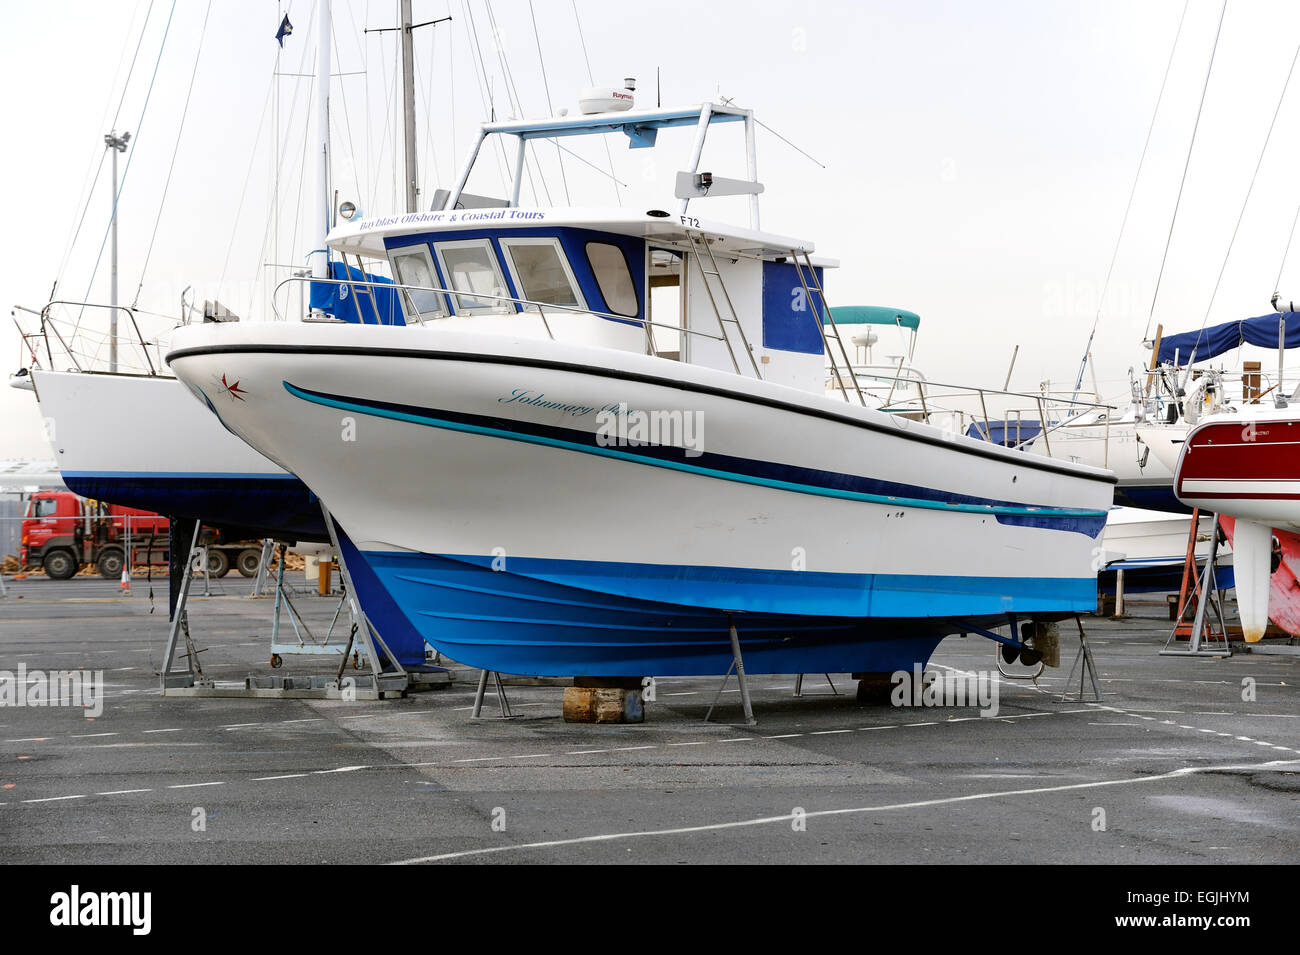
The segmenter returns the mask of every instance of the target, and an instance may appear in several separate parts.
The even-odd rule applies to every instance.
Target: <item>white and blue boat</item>
[[[327,244],[340,255],[389,262],[407,315],[405,327],[332,323],[205,324],[176,330],[167,359],[174,373],[235,433],[306,483],[334,515],[363,605],[379,591],[442,653],[467,665],[520,674],[599,676],[721,674],[733,663],[729,628],[735,626],[748,672],[889,672],[925,662],[945,634],[989,631],[1020,618],[1054,618],[1095,607],[1095,555],[1114,487],[1112,472],[1023,453],[877,411],[850,382],[840,395],[826,394],[826,356],[852,364],[820,294],[824,274],[837,263],[815,255],[812,242],[760,230],[751,112],[729,105],[706,104],[486,124],[441,210],[348,222],[331,231]],[[517,201],[529,143],[574,135],[625,134],[633,148],[653,145],[659,130],[694,126],[694,147],[668,208],[524,208]],[[514,194],[496,206],[457,207],[475,158],[493,136],[514,140]],[[727,180],[698,168],[709,129],[722,122],[744,125],[747,180]],[[748,195],[749,221],[737,226],[696,216],[700,198]]]

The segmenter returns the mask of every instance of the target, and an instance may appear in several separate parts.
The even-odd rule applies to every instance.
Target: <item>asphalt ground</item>
[[[718,679],[660,679],[641,725],[575,725],[562,722],[560,686],[508,686],[513,719],[469,719],[476,672],[458,668],[451,688],[370,702],[161,698],[155,675],[167,633],[165,580],[122,597],[113,581],[6,580],[9,597],[0,600],[0,671],[102,670],[106,697],[97,719],[73,707],[0,706],[0,863],[675,863],[1005,863],[1202,864],[1295,862],[1300,851],[1300,657],[1252,654],[1190,659],[1158,656],[1170,628],[1162,599],[1131,603],[1124,621],[1084,617],[1103,692],[1102,702],[1060,702],[1078,642],[1072,627],[1062,627],[1062,664],[1035,682],[998,679],[998,715],[982,717],[977,707],[859,706],[848,675],[807,675],[802,698],[793,697],[793,677],[751,677],[757,726],[745,725],[733,678],[710,724],[703,720]],[[191,625],[205,675],[234,683],[249,675],[329,675],[337,658],[285,655],[282,669],[269,669],[272,601],[248,599],[249,582],[232,575],[192,602]],[[940,673],[996,673],[991,642],[971,636],[943,641],[930,666]],[[326,629],[337,601],[303,594],[296,601],[314,632]],[[498,714],[491,693],[483,714]]]

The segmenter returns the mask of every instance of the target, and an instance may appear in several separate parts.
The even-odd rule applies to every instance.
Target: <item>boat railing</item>
[[[405,304],[404,314],[422,325],[449,317],[445,312],[425,314],[416,305],[410,293],[436,293],[456,299],[486,300],[503,307],[521,306],[527,311],[536,310],[548,338],[553,341],[558,340],[551,320],[560,316],[589,316],[643,328],[645,335],[645,354],[659,356],[654,337],[655,328],[677,335],[687,335],[724,343],[728,341],[724,335],[652,320],[602,311],[588,307],[544,303],[536,300],[471,290],[352,279],[332,279],[303,276],[293,276],[282,280],[277,284],[272,300],[273,312],[277,320],[288,320],[279,307],[280,292],[297,284],[308,283],[347,287],[364,323],[367,313],[361,305],[357,290],[370,299],[368,314],[374,318],[373,324],[385,324],[375,292],[393,292],[401,295]],[[731,359],[735,373],[743,374],[740,363],[732,352]],[[302,320],[313,320],[305,314]]]
[[[1105,412],[1104,419],[1096,422],[1106,428],[1108,437],[1112,405],[1043,393],[1023,393],[936,381],[919,376],[903,378],[900,373],[899,381],[916,387],[916,395],[902,400],[888,400],[880,407],[883,412],[911,418],[949,430],[978,437],[990,443],[999,443],[1014,449],[1026,449],[1041,439],[1047,456],[1052,456],[1051,437],[1063,428],[1080,423],[1100,410]]]
[[[52,300],[39,310],[17,307],[37,319],[36,327],[26,327],[14,315],[14,321],[21,339],[24,358],[35,368],[83,372],[156,376],[160,374],[162,344],[158,337],[148,338],[141,331],[139,315],[150,314],[128,306],[69,300]],[[104,330],[100,317],[117,318],[117,329]],[[161,315],[169,320],[169,327],[175,320]]]

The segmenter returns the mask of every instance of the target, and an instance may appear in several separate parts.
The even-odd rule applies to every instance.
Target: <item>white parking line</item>
[[[1186,767],[1163,774],[1025,789],[995,791],[911,802],[801,812],[781,815],[666,829],[631,831],[535,842],[493,846],[400,860],[392,864],[417,864],[484,855],[651,837],[669,836],[735,829],[789,822],[793,820],[926,808],[984,800],[1150,783],[1196,774],[1230,771],[1270,770],[1281,771],[1281,766],[1292,766],[1300,760],[1281,760],[1258,764],[1197,767]]]
[[[73,795],[50,797],[22,800],[23,803],[42,803],[46,802],[78,799],[87,798],[83,793],[77,795]]]

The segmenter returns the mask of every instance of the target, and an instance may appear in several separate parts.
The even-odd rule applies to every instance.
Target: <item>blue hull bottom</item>
[[[1125,568],[1125,592],[1129,594],[1136,593],[1178,592],[1182,583],[1183,567],[1181,563],[1173,566],[1137,568]],[[1221,590],[1235,587],[1234,567],[1217,566],[1215,574],[1216,586]],[[1117,579],[1116,570],[1103,570],[1098,577],[1099,592],[1112,595],[1116,593]],[[1198,577],[1203,571],[1203,561],[1197,568]]]
[[[327,542],[328,537],[318,500],[299,479],[287,475],[283,477],[98,473],[64,471],[61,476],[68,488],[83,497],[171,516],[201,520],[205,524],[231,530],[238,537],[273,537],[284,540]]]
[[[361,554],[370,572],[427,642],[459,663],[506,673],[545,676],[673,676],[722,674],[732,665],[727,612],[707,606],[708,575],[719,572],[712,568],[678,568],[675,586],[662,579],[657,587],[667,598],[675,588],[682,596],[674,601],[645,599],[580,585],[599,579],[611,585],[624,565],[592,565],[566,561],[523,561],[512,557],[510,570],[493,571],[490,558],[454,558],[423,554],[370,551]],[[990,629],[1006,624],[1006,611],[1042,613],[1095,608],[1095,582],[1090,579],[1057,582],[1023,581],[1030,595],[1007,592],[1004,579],[989,584],[1004,591],[968,601],[964,610],[953,601],[944,601],[939,582],[923,577],[915,588],[916,616],[835,616],[749,612],[734,614],[747,673],[892,672],[925,663],[944,636],[960,631],[953,618]],[[939,601],[950,618],[920,616]],[[547,579],[519,566],[543,565]]]
[[[406,667],[425,665],[425,640],[393,600],[342,528],[334,521],[340,551],[361,608],[399,663]]]
[[[1114,495],[1114,501],[1116,505],[1181,514],[1190,514],[1192,509],[1181,503],[1174,494],[1172,485],[1163,485],[1129,486],[1117,485]]]

